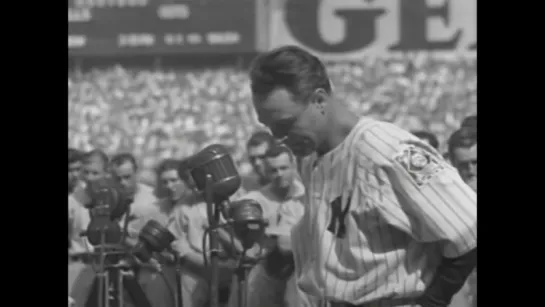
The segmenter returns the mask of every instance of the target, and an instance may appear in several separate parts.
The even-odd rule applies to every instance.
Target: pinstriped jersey
[[[292,231],[292,238],[298,286],[307,293],[325,300],[359,304],[420,296],[429,284],[441,257],[457,257],[476,247],[476,195],[462,180],[454,168],[444,161],[439,153],[409,133],[391,124],[364,118],[360,120],[341,144],[322,157],[310,156],[304,160],[301,171],[307,193],[304,214],[302,218]]]

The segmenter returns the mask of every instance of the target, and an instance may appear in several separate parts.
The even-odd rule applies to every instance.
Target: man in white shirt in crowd
[[[85,154],[81,154],[79,159],[82,167],[81,180],[75,180],[72,192],[69,198],[69,217],[71,221],[71,235],[72,249],[73,253],[80,253],[85,251],[89,246],[86,245],[86,239],[79,235],[86,230],[90,221],[89,211],[84,206],[90,201],[85,191],[86,182],[103,179],[107,176],[107,172],[109,160],[108,156],[102,150],[93,150]],[[75,175],[78,172],[74,171]]]
[[[113,157],[110,164],[113,178],[117,180],[124,190],[127,195],[133,201],[130,205],[130,219],[134,219],[149,216],[153,216],[160,210],[157,206],[157,199],[154,194],[153,188],[138,182],[138,165],[134,156],[129,153],[120,153]],[[137,238],[140,229],[130,228],[131,237]]]
[[[274,138],[268,131],[258,131],[251,136],[247,143],[247,150],[248,158],[253,170],[252,173],[242,178],[242,185],[237,195],[243,195],[249,192],[257,190],[269,183],[267,172],[265,165],[265,153],[276,143]]]
[[[458,171],[463,180],[475,191],[477,191],[477,131],[475,127],[467,126],[468,127],[463,127],[453,133],[449,139],[448,144],[448,151],[450,160],[452,164]]]
[[[206,307],[210,298],[209,289],[210,267],[205,265],[204,254],[210,260],[208,240],[203,241],[206,230],[209,226],[207,211],[207,205],[204,201],[202,193],[196,190],[192,179],[187,171],[187,165],[181,164],[176,175],[185,183],[186,191],[183,197],[172,210],[168,223],[168,228],[176,239],[171,245],[182,261],[181,287],[183,304],[184,307]],[[232,278],[233,268],[233,261],[220,261],[220,289],[228,287]],[[222,247],[229,249],[232,243],[226,231],[219,231],[219,240]],[[160,306],[168,307],[173,305],[164,304]],[[174,280],[172,275],[169,280]],[[164,290],[164,287],[157,292]],[[204,247],[202,242],[206,242]]]
[[[279,208],[284,207],[294,207],[303,208],[302,202],[305,190],[297,175],[295,158],[287,147],[280,145],[274,145],[264,154],[265,165],[271,182],[258,190],[253,191],[240,198],[254,200],[262,206],[264,220],[268,223],[266,232],[276,228],[280,221]],[[263,251],[266,255],[264,259],[251,269],[247,279],[247,300],[248,306],[277,307],[283,307],[287,304],[286,287],[289,279],[293,272],[293,260],[291,255],[281,252],[277,246],[277,234],[274,230],[270,237],[262,245]],[[230,307],[236,307],[236,284],[231,290]]]

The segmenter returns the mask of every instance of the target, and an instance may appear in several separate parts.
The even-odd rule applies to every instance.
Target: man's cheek
[[[286,145],[292,149],[296,155],[305,156],[310,154],[315,151],[316,145],[312,139],[308,137],[297,135],[291,135],[285,140]]]

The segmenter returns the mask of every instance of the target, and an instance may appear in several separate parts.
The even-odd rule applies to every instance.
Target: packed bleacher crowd
[[[70,146],[83,150],[100,148],[109,153],[124,151],[132,152],[139,158],[144,169],[151,169],[158,160],[167,157],[184,157],[210,143],[219,142],[229,147],[236,161],[241,164],[243,171],[249,169],[244,161],[244,145],[249,136],[259,126],[251,106],[249,83],[246,71],[229,67],[170,71],[136,70],[116,66],[109,69],[99,69],[81,73],[69,73],[69,134]],[[418,58],[390,59],[368,58],[357,64],[332,64],[328,66],[334,88],[356,112],[396,123],[406,129],[431,131],[438,136],[440,144],[444,144],[449,135],[457,128],[462,117],[476,112],[476,60],[460,57],[446,59],[423,56]]]

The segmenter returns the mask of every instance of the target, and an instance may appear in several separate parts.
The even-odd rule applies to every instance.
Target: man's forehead
[[[132,167],[120,166],[118,167],[114,167],[114,170],[115,174],[119,176],[132,175],[135,173]]]
[[[289,154],[284,152],[279,155],[275,157],[268,157],[267,160],[271,165],[278,166],[290,165],[291,164],[290,160],[291,161]]]
[[[248,147],[248,153],[251,155],[257,155],[262,154],[268,150],[268,144],[265,142],[262,143],[258,145]]]
[[[76,161],[69,163],[69,167],[81,167],[82,163],[81,161]]]
[[[476,153],[477,153],[477,144],[474,144],[474,145],[470,147],[466,147],[465,149],[467,152]]]
[[[268,125],[277,120],[289,117],[292,114],[296,113],[298,105],[294,100],[292,95],[285,89],[279,88],[272,91],[268,96],[264,97],[256,98],[254,102],[255,109],[258,116],[258,120],[263,124]]]
[[[84,164],[84,168],[87,169],[102,169],[106,166],[105,165],[102,161],[98,160],[93,160],[95,161],[89,161]]]
[[[161,178],[165,179],[178,178],[178,172],[176,170],[172,169],[171,169],[163,172],[160,176]]]
[[[128,161],[119,165],[116,165],[114,168],[116,172],[132,172],[134,169],[133,164],[130,162]]]
[[[476,144],[470,147],[462,147],[456,148],[454,152],[458,159],[465,158],[465,157],[469,158],[473,158],[477,156],[477,146]]]

